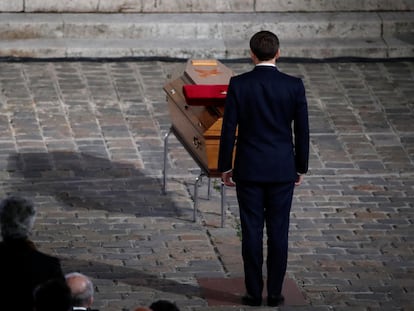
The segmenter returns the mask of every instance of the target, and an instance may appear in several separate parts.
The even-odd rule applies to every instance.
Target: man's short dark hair
[[[250,42],[250,48],[253,53],[258,59],[260,61],[265,61],[270,60],[275,57],[279,49],[279,40],[277,36],[273,33],[269,31],[259,31],[251,37]]]

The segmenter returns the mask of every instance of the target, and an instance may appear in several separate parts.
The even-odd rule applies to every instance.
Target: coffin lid
[[[223,85],[228,84],[230,79],[234,74],[232,70],[225,66],[219,61],[214,59],[191,59],[187,61],[186,67],[184,73],[190,81],[191,81],[195,84],[210,84]]]

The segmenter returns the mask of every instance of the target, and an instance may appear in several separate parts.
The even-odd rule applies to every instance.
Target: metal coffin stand
[[[231,70],[218,61],[214,60],[189,60],[187,64],[183,75],[165,85],[163,90],[167,93],[167,98],[172,124],[169,131],[164,137],[163,193],[166,193],[168,141],[171,133],[173,133],[198,165],[200,168],[200,173],[195,182],[194,189],[194,205],[193,220],[196,221],[198,205],[198,189],[203,177],[208,177],[208,198],[210,198],[211,184],[211,178],[220,178],[221,174],[218,170],[217,166],[219,145],[223,113],[224,109],[223,105],[206,105],[203,103],[192,105],[187,103],[183,90],[185,85],[227,85],[230,78],[233,74]],[[225,185],[221,183],[220,191],[221,197],[221,226],[224,227],[225,223]]]
[[[195,222],[197,218],[198,202],[198,189],[202,181],[203,176],[208,178],[208,199],[210,199],[211,193],[211,178],[219,178],[222,176],[213,175],[209,174],[209,172],[200,167],[200,173],[196,179],[194,186],[194,192],[193,221]],[[168,144],[168,140],[171,133],[175,133],[174,134],[180,142],[179,134],[178,136],[175,129],[172,126],[169,131],[165,134],[164,139],[164,153],[163,176],[163,193],[166,194],[167,174],[167,164]],[[220,182],[221,208],[221,227],[225,227],[225,199],[226,197],[225,186],[223,182]]]

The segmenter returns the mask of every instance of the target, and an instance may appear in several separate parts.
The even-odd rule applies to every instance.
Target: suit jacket
[[[4,242],[0,242],[0,297],[1,309],[10,310],[29,311],[33,311],[33,291],[39,284],[54,278],[64,278],[59,259],[42,253],[36,250],[34,246],[31,242],[26,240],[17,239]]]
[[[238,180],[258,182],[289,182],[297,179],[297,173],[306,173],[308,169],[309,145],[309,128],[307,103],[304,86],[302,80],[283,73],[273,66],[264,66],[258,65],[251,71],[231,78],[229,84],[225,106],[218,161],[218,169],[222,172],[232,169],[232,156],[235,140],[237,126],[238,132],[234,164],[233,179]]]

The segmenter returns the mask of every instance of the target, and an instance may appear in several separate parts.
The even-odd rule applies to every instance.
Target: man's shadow
[[[19,182],[17,191],[21,191],[54,197],[64,204],[64,208],[68,210],[74,209],[99,210],[132,214],[138,217],[147,216],[172,217],[185,217],[170,198],[162,193],[161,183],[159,179],[147,176],[139,169],[128,163],[112,162],[106,159],[82,153],[61,151],[45,153],[16,153],[9,156],[7,164],[7,169],[11,177]]]

